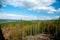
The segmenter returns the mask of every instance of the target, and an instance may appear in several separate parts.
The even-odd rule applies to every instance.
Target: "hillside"
[[[38,20],[26,21],[22,20],[12,21],[9,20],[11,22],[8,22],[1,24],[2,31],[6,40],[18,40],[23,39],[22,40],[27,38],[25,37],[28,37],[27,40],[28,40],[29,37],[30,36],[34,36],[40,34],[38,35],[43,34],[49,35],[49,34],[51,35],[47,37],[51,39],[52,38],[53,40],[58,39],[60,39],[57,37],[60,37],[60,20],[44,20],[46,21],[42,20],[44,21]],[[1,20],[1,22],[7,21],[7,20],[3,20],[5,21]],[[57,32],[57,33],[56,34],[56,32]],[[51,36],[52,36],[53,37],[51,37]],[[23,37],[24,38],[22,38],[22,37]]]

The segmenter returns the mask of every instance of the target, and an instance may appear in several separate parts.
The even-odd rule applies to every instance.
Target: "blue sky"
[[[56,19],[60,17],[60,0],[2,0],[2,2],[0,2],[3,6],[0,10],[0,19],[8,19],[21,20],[19,19],[26,20],[47,20]]]

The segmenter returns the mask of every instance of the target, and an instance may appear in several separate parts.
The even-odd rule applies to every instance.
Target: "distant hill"
[[[20,20],[14,20],[4,19],[0,19],[0,23],[12,22],[18,22]]]

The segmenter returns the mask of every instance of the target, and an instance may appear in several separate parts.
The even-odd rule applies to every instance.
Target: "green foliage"
[[[13,34],[13,37],[22,37],[20,36],[21,32],[25,32],[21,35],[27,36],[30,35],[35,35],[43,33],[52,34],[50,35],[57,37],[55,36],[60,34],[60,19],[58,20],[50,20],[40,21],[42,20],[38,21],[23,21],[11,22],[5,23],[1,25],[3,30],[6,30],[6,28],[10,27],[11,33],[12,36]],[[8,32],[9,32],[9,31],[8,30]]]

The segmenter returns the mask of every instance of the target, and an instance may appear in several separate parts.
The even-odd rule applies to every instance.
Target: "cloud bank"
[[[12,14],[1,13],[0,15],[0,19],[8,19],[19,20],[53,20],[51,19],[55,20],[53,19],[58,19],[60,16],[51,16],[53,17],[49,16],[41,16],[39,17],[31,15],[30,16],[24,15]]]
[[[21,8],[21,7],[26,9],[29,10],[36,11],[41,12],[39,11],[50,13],[60,13],[60,8],[56,9],[52,6],[51,5],[57,1],[55,0],[3,0],[5,1],[2,0],[2,4],[4,5],[12,5],[12,6]],[[1,18],[6,19],[6,18],[9,19],[14,19],[21,20],[19,19],[28,20],[38,20],[36,19],[43,20],[47,20],[56,19],[60,17],[60,16],[52,16],[54,17],[47,16],[43,16],[39,17],[31,15],[30,16],[26,15],[20,15],[12,14],[2,13],[4,14],[0,14],[0,18],[3,19]],[[1,8],[0,10],[2,10]],[[6,7],[7,6],[5,6],[5,7]]]
[[[50,6],[57,1],[55,0],[6,0],[2,3],[4,4],[13,5],[11,6],[17,7],[21,7],[29,10],[38,11],[45,11],[49,13],[53,13],[57,11],[56,10],[53,6]]]
[[[38,18],[35,16],[29,15],[31,16],[24,15],[12,14],[1,13],[0,15],[0,19],[9,19],[18,20],[22,20],[20,19],[25,20],[36,20]]]

